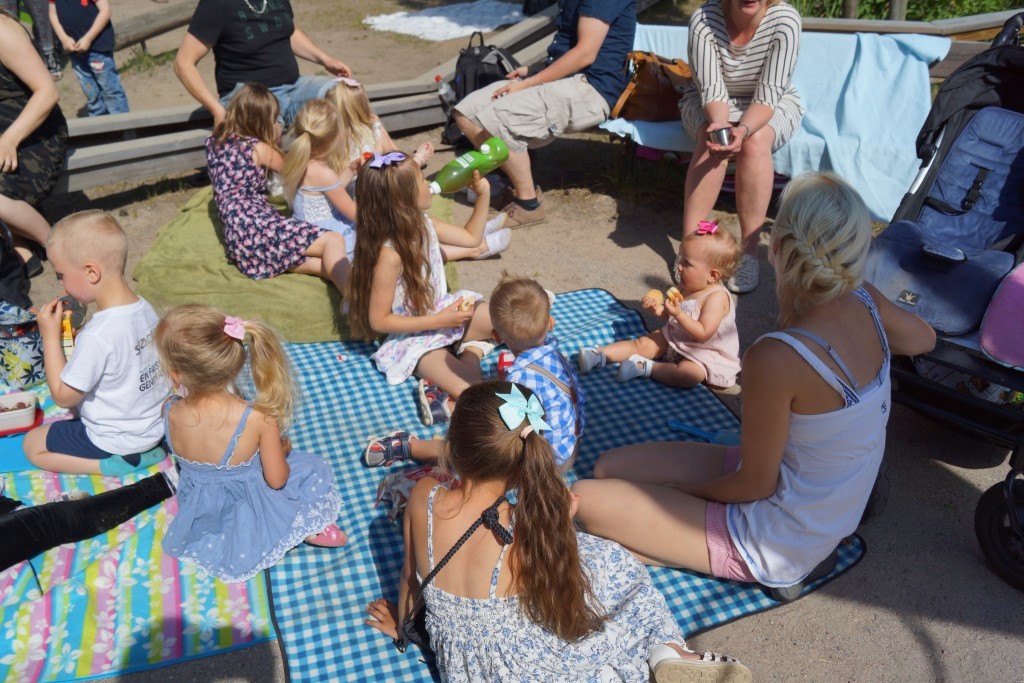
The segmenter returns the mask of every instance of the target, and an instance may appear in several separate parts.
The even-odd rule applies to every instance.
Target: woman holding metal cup
[[[690,17],[688,57],[693,76],[692,84],[684,89],[680,104],[682,124],[697,143],[686,176],[683,235],[696,231],[699,222],[707,219],[718,198],[730,159],[735,160],[737,212],[741,229],[744,252],[739,269],[725,284],[733,293],[751,292],[758,282],[757,234],[764,222],[771,197],[774,174],[772,152],[780,148],[799,127],[804,110],[791,81],[799,47],[800,17],[794,8],[781,0],[710,0]]]

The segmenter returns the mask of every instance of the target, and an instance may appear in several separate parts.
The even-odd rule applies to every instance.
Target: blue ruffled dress
[[[336,521],[342,503],[330,466],[321,456],[292,450],[287,459],[291,471],[287,483],[278,491],[265,482],[258,450],[250,459],[237,465],[228,465],[252,408],[246,408],[224,454],[217,465],[188,460],[175,453],[167,428],[169,405],[164,417],[167,444],[180,467],[180,480],[177,494],[178,510],[163,540],[164,551],[180,560],[194,564],[228,584],[244,581],[276,563],[292,548]]]

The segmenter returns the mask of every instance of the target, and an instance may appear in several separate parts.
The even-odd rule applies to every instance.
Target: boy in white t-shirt
[[[151,304],[132,292],[124,277],[127,254],[127,237],[114,217],[102,211],[83,211],[67,217],[55,225],[47,242],[47,255],[67,294],[82,304],[96,303],[96,312],[79,333],[71,360],[66,362],[61,340],[62,303],[59,298],[44,305],[38,316],[47,381],[55,404],[67,408],[77,407],[77,419],[57,422],[34,429],[25,436],[24,447],[27,458],[40,469],[75,474],[121,475],[152,466],[165,458],[161,407],[169,392],[169,384],[162,375],[151,335],[159,319]]]

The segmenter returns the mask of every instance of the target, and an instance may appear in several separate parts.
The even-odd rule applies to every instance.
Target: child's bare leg
[[[463,362],[445,349],[436,349],[424,355],[420,360],[415,370],[415,375],[429,380],[448,393],[452,399],[457,399],[465,389],[472,384],[479,383],[482,379],[478,365],[475,370],[470,364]]]
[[[327,231],[320,235],[307,249],[305,253],[308,258],[302,263],[291,269],[292,272],[315,275],[332,282],[339,291],[343,291],[344,284],[349,274],[351,266],[347,256],[345,239],[341,234]]]
[[[432,144],[428,141],[419,146],[413,156],[414,160],[421,168],[425,166],[433,155],[434,151]]]
[[[655,359],[663,357],[668,347],[667,342],[660,329],[636,339],[620,341],[598,349],[604,353],[605,358],[608,363],[624,362],[632,355],[636,354],[648,359]]]
[[[665,362],[654,363],[651,373],[651,378],[665,385],[680,388],[691,388],[703,382],[706,378],[706,372],[703,366],[689,359],[684,359],[677,364]]]
[[[49,429],[49,425],[36,428],[27,433],[23,442],[23,446],[26,457],[37,468],[53,472],[58,472],[70,474],[100,474],[101,472],[98,460],[73,456],[61,453],[54,453],[47,450],[46,445],[46,440]]]
[[[410,453],[415,460],[422,462],[435,462],[439,460],[443,454],[445,441],[441,439],[426,439],[412,438],[409,442]]]
[[[479,340],[485,340],[489,341],[491,339],[492,323],[489,311],[489,306],[487,302],[481,301],[476,304],[474,310],[473,314],[462,341]]]

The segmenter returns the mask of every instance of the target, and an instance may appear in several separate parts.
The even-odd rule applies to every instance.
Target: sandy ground
[[[761,681],[1024,681],[1024,612],[1020,594],[990,572],[973,536],[973,517],[979,494],[1005,476],[1007,451],[958,434],[901,407],[895,407],[889,427],[890,498],[884,513],[859,530],[869,549],[861,564],[818,592],[789,605],[741,620],[693,639],[693,646],[727,652],[741,658]],[[602,286],[634,309],[648,287],[667,287],[680,224],[682,169],[673,165],[642,162],[635,177],[625,177],[621,147],[596,134],[563,139],[535,153],[536,180],[544,187],[548,222],[516,231],[510,250],[497,259],[459,264],[460,286],[489,293],[503,270],[534,276],[555,292]],[[312,1],[296,3],[298,22],[320,45],[348,63],[359,78],[371,83],[412,77],[456,54],[464,39],[435,43],[370,31],[361,26],[362,16],[426,6],[437,2],[381,0]],[[46,209],[51,220],[89,206],[115,212],[131,240],[130,269],[151,244],[158,227],[168,222],[194,189],[206,182],[198,172],[159,182],[138,182],[52,199]],[[284,681],[284,672],[277,642],[120,678],[129,681]],[[167,62],[123,74],[129,97],[136,109],[188,103]],[[775,324],[777,310],[762,248],[762,285],[739,300],[738,319],[744,348]],[[69,70],[61,86],[64,110],[72,116],[83,103],[77,83]],[[48,265],[45,274],[33,281],[33,299],[38,304],[61,292]],[[114,5],[115,19],[154,10],[149,0],[122,0]],[[178,46],[183,29],[149,42],[149,51],[157,56]],[[408,151],[427,138],[438,144],[438,129],[400,140]],[[727,224],[733,221],[730,199],[724,195],[718,216]],[[739,388],[721,397],[738,413],[742,392]],[[451,157],[451,151],[441,150],[429,167],[434,171]],[[212,85],[212,57],[201,65]],[[131,51],[117,55],[120,63],[130,58]]]

